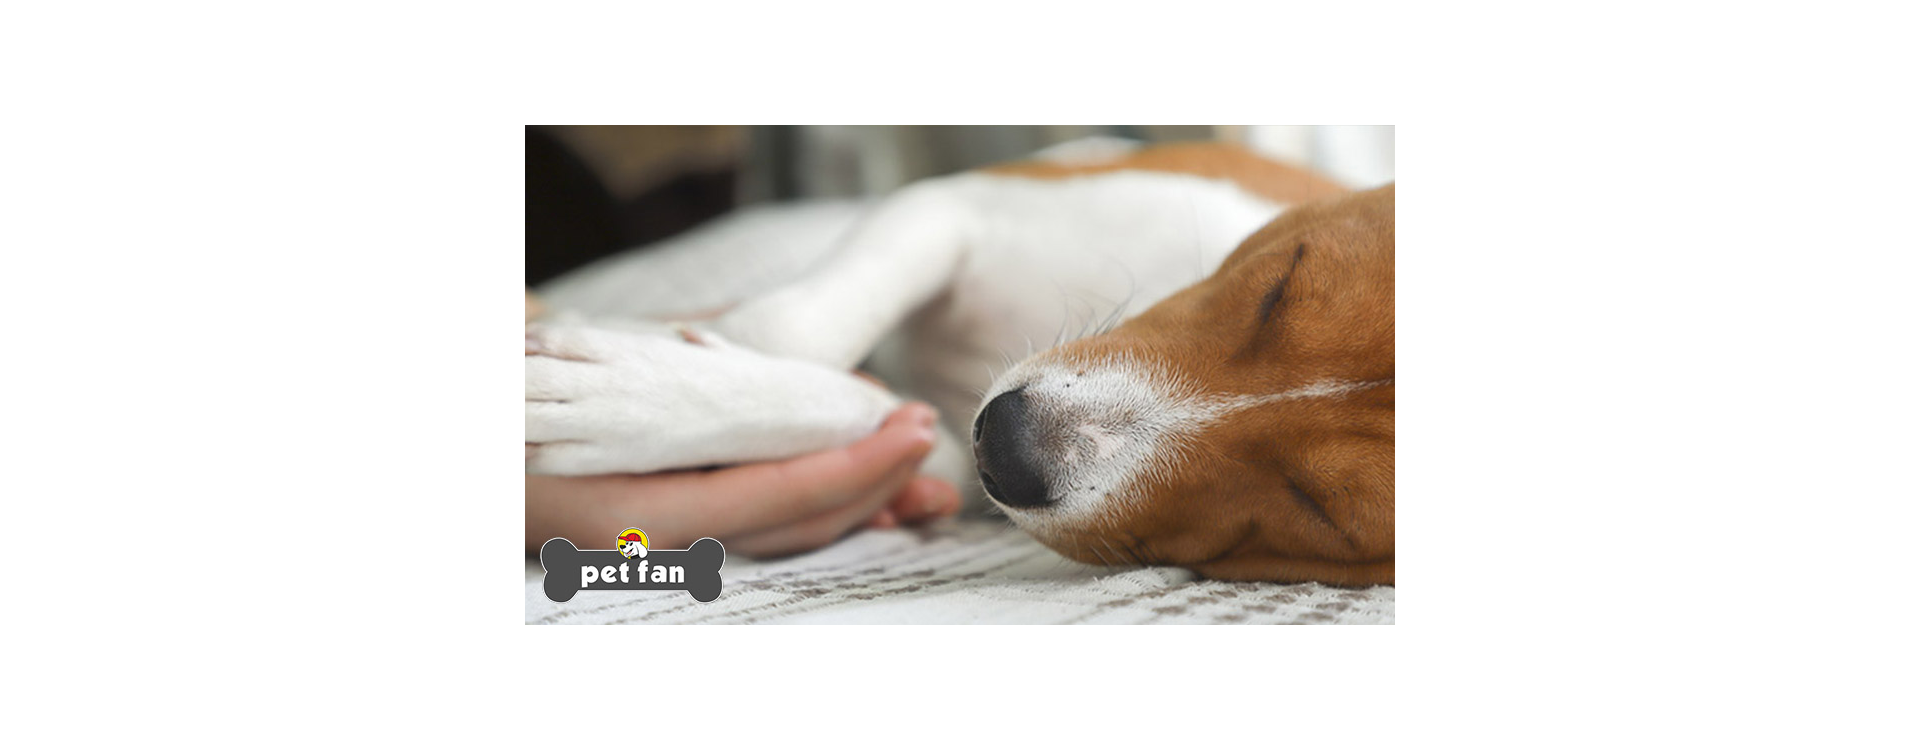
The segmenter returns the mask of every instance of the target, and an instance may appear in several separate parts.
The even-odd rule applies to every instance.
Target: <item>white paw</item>
[[[690,344],[668,332],[650,334],[566,324],[530,326],[526,332],[526,415],[527,471],[546,474],[594,474],[659,470],[657,451],[646,448],[648,434],[667,439],[667,426],[675,420],[675,406],[684,402],[678,393],[681,378],[669,364],[677,358],[675,348],[691,348]]]
[[[895,403],[893,396],[850,375],[807,363],[772,358],[666,324],[629,332],[585,325],[536,325],[528,328],[526,366],[527,472],[545,474],[637,473],[787,457],[848,443],[872,431]]]

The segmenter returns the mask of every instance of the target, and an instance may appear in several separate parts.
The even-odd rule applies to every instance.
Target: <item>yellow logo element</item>
[[[637,528],[628,528],[616,538],[616,549],[626,558],[646,557],[648,540],[644,532]]]

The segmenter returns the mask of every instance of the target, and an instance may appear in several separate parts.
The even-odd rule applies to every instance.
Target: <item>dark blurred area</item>
[[[526,282],[531,287],[604,256],[673,236],[746,204],[767,201],[879,195],[920,179],[1025,157],[1045,147],[1086,137],[1105,136],[1151,142],[1213,140],[1236,141],[1282,159],[1321,169],[1352,186],[1365,187],[1392,179],[1392,127],[1361,126],[1015,126],[575,126],[535,125],[526,127]]]
[[[722,214],[734,207],[738,159],[689,158],[677,150],[702,142],[701,128],[651,127],[581,129],[529,126],[526,131],[526,251],[527,285],[534,285],[617,251],[667,238]]]

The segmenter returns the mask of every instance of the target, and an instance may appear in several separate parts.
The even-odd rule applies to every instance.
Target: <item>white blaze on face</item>
[[[1135,500],[1135,489],[1140,482],[1178,471],[1187,460],[1190,438],[1221,418],[1236,411],[1296,399],[1336,397],[1393,382],[1322,380],[1274,394],[1234,395],[1210,393],[1145,360],[1122,356],[1078,361],[1045,353],[1024,361],[1000,377],[982,400],[982,405],[1003,393],[1022,388],[1031,418],[1057,426],[1045,433],[1058,444],[1043,448],[1042,471],[1053,502],[1040,510],[1007,509],[1010,517],[1023,527],[1080,526]]]
[[[647,548],[639,541],[629,541],[624,543],[620,549],[621,553],[630,558],[642,558],[646,556],[647,552]]]

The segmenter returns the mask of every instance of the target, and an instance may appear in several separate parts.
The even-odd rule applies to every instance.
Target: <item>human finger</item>
[[[747,555],[763,557],[784,555],[807,551],[831,544],[864,522],[885,510],[889,502],[914,479],[918,470],[917,461],[898,467],[865,493],[859,500],[800,521],[768,529],[760,533],[723,541]]]
[[[961,503],[957,490],[948,482],[934,477],[922,475],[913,479],[888,504],[888,509],[898,522],[904,524],[912,524],[957,514]]]
[[[746,532],[776,527],[807,519],[867,497],[873,486],[899,471],[916,467],[932,448],[934,413],[932,407],[915,403],[894,411],[874,434],[851,445],[783,461],[752,464],[698,474],[698,490],[706,499],[700,514],[716,526]]]

